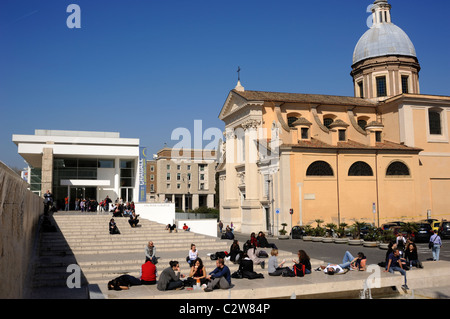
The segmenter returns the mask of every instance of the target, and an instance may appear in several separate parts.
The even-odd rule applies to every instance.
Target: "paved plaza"
[[[40,233],[39,253],[34,258],[35,270],[30,298],[105,299],[254,299],[293,298],[301,299],[338,298],[448,298],[450,294],[449,287],[450,269],[448,261],[424,261],[424,269],[413,269],[407,273],[409,290],[405,291],[400,288],[403,283],[403,277],[399,274],[384,273],[380,267],[376,266],[373,273],[379,279],[377,288],[367,289],[365,285],[372,273],[351,271],[343,275],[328,276],[317,270],[301,278],[269,277],[266,269],[255,266],[255,271],[264,275],[264,279],[232,279],[233,288],[228,290],[216,290],[208,292],[185,289],[178,291],[158,291],[155,286],[134,286],[126,291],[115,291],[107,290],[107,282],[123,274],[139,277],[140,267],[144,261],[144,248],[148,241],[152,240],[157,248],[159,260],[157,267],[159,273],[168,266],[169,260],[179,260],[182,273],[187,274],[189,270],[185,260],[191,243],[195,243],[209,273],[215,268],[215,262],[209,259],[208,254],[218,251],[228,251],[232,241],[182,231],[169,233],[163,225],[146,220],[141,220],[140,227],[130,228],[127,218],[116,218],[121,235],[109,235],[106,227],[111,215],[85,214],[61,212],[54,214],[51,219],[57,226],[58,232]],[[297,249],[306,249],[310,255],[313,269],[328,262],[339,263],[346,249],[356,253],[360,250],[365,252],[369,259],[369,264],[381,262],[377,256],[384,258],[385,252],[377,248],[353,247],[346,245],[315,243],[306,243],[301,240],[277,240],[269,237],[269,242],[275,242],[280,250],[279,260],[286,259],[288,263],[295,257]],[[77,265],[81,268],[82,282],[81,288],[67,289],[67,279],[71,273],[67,272],[68,265]],[[236,233],[236,238],[240,240],[241,246],[248,235]],[[226,262],[232,273],[237,270],[238,265]],[[333,254],[325,253],[333,250]]]

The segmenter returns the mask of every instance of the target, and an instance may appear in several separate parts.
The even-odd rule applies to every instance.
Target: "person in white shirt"
[[[191,244],[191,248],[188,256],[187,261],[189,264],[190,266],[198,257],[198,250],[196,248],[195,244]]]
[[[329,264],[326,266],[320,266],[320,267],[323,271],[325,274],[332,275],[345,272],[344,271],[343,269],[340,265],[334,264]]]

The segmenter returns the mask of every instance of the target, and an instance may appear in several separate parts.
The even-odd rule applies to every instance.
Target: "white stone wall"
[[[14,172],[0,161],[0,280],[1,284],[0,295],[0,299],[19,299],[24,297],[26,278],[31,259],[35,236],[40,215],[43,214],[43,199],[38,196],[27,189],[27,183],[21,179],[19,175]]]

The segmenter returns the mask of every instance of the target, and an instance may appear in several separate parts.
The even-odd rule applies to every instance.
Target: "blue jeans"
[[[433,259],[433,260],[438,261],[439,261],[440,247],[440,245],[436,244],[435,243],[432,249]]]
[[[396,266],[392,267],[392,265],[389,269],[390,274],[391,273],[394,273],[394,271],[399,271],[404,277],[404,284],[407,285],[406,271],[403,269],[399,267]]]
[[[347,250],[343,258],[342,264],[339,265],[340,267],[344,269],[345,268],[350,268],[351,263],[354,258],[350,252],[348,251]]]

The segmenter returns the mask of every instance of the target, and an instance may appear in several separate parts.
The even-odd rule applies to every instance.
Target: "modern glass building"
[[[13,135],[12,141],[18,146],[18,152],[29,165],[30,190],[42,195],[48,190],[53,193],[55,199],[60,209],[64,208],[65,198],[68,197],[70,210],[75,208],[75,199],[95,199],[100,202],[107,196],[113,200],[120,198],[124,201],[139,201],[139,139],[120,138],[120,134],[115,132],[58,131],[54,130],[35,130],[35,135]]]

